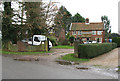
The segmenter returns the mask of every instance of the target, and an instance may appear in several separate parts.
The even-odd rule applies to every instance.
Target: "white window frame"
[[[104,31],[97,31],[97,35],[102,35],[102,32]]]
[[[78,31],[78,35],[82,35],[82,32],[80,31]]]
[[[72,35],[76,35],[76,31],[74,31],[73,30]]]
[[[96,35],[96,31],[92,31],[92,35]]]

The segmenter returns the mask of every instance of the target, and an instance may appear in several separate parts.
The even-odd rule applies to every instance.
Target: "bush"
[[[49,38],[50,40],[53,45],[53,46],[57,46],[58,44],[56,40],[56,38],[50,37]]]
[[[92,58],[100,55],[110,51],[111,50],[117,47],[117,44],[115,43],[103,43],[99,44],[82,44],[78,45],[78,57],[81,58]]]
[[[113,37],[112,40],[112,42],[117,43],[117,47],[120,47],[120,37]]]
[[[68,40],[70,36],[69,32],[66,36],[66,37]]]
[[[61,45],[70,45],[69,40],[65,39],[66,40],[61,41]]]
[[[73,36],[69,37],[70,44],[71,43],[73,43],[75,38],[76,37]]]

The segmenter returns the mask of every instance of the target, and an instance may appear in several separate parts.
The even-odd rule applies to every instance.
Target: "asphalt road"
[[[73,68],[70,66],[66,66],[60,65],[56,63],[50,62],[44,63],[32,62],[16,61],[9,57],[4,57],[3,55],[2,60],[2,79],[113,79],[113,77],[97,73],[88,71],[79,70],[75,68]]]

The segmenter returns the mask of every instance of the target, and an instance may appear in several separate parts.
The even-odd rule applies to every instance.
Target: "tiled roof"
[[[88,24],[82,23],[72,23],[71,28],[70,26],[70,30],[104,30],[104,25],[101,21],[100,23],[92,23]]]

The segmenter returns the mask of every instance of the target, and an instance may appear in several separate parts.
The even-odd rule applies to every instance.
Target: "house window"
[[[92,31],[92,35],[96,35],[96,31]]]
[[[80,30],[79,32],[78,30],[78,35],[82,35]]]
[[[72,35],[76,35],[76,31],[73,31]]]
[[[97,35],[102,35],[102,31],[97,31]]]

